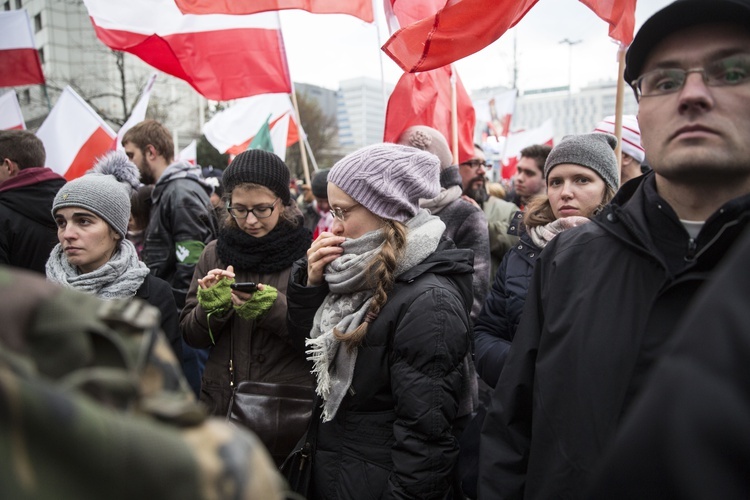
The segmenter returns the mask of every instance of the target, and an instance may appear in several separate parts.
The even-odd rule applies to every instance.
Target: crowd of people
[[[750,0],[676,0],[643,23],[626,55],[625,79],[639,100],[638,116],[624,116],[619,148],[613,115],[591,126],[591,133],[566,136],[554,146],[532,145],[522,150],[514,178],[495,193],[487,183],[490,166],[480,145],[457,165],[444,135],[427,125],[409,127],[395,143],[372,144],[349,154],[296,190],[287,165],[273,153],[252,149],[237,155],[223,172],[174,160],[171,133],[160,123],[146,119],[122,137],[124,151],[108,153],[83,176],[68,182],[45,167],[42,142],[28,131],[0,131],[0,310],[11,319],[0,333],[0,406],[17,410],[0,412],[0,497],[26,498],[106,496],[108,486],[124,497],[193,498],[254,497],[467,499],[554,498],[745,498],[750,490],[750,417],[746,367],[750,354],[747,320],[750,201]],[[302,421],[281,413],[235,417],[241,387],[279,398],[291,388],[309,402]],[[300,449],[310,476],[305,491],[291,491],[280,474],[286,458]],[[121,449],[74,445],[84,434],[73,421],[96,427],[99,438],[131,443],[128,459],[114,457]],[[89,483],[75,466],[93,461],[99,478]],[[53,418],[64,439],[40,430]]]

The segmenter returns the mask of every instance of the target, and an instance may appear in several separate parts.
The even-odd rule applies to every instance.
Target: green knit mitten
[[[221,278],[216,284],[206,289],[198,288],[197,297],[199,303],[208,313],[222,313],[228,311],[232,304],[231,299],[231,290],[230,285],[236,281],[230,278]]]
[[[251,299],[247,301],[239,307],[235,306],[235,310],[238,315],[244,319],[249,320],[257,318],[269,310],[277,298],[278,293],[277,289],[269,285],[264,285],[264,289],[254,292]]]

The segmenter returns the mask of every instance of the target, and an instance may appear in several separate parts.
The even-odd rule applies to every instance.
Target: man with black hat
[[[311,193],[313,198],[311,202],[305,202],[300,207],[304,217],[304,227],[308,229],[313,235],[314,240],[320,233],[330,231],[333,221],[333,217],[330,211],[331,208],[328,202],[327,187],[327,179],[329,170],[319,170],[313,176],[311,183]]]
[[[750,220],[750,0],[678,0],[655,14],[640,29],[628,51],[625,78],[632,85],[639,103],[638,119],[647,160],[653,171],[628,183],[591,223],[568,231],[553,240],[538,259],[520,325],[499,380],[483,430],[481,451],[480,498],[582,498],[593,471],[613,441],[616,431],[648,380],[654,360],[659,359],[677,324],[690,309],[694,295],[708,280]]]

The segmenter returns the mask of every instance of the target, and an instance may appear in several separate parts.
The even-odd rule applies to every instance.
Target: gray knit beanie
[[[123,151],[112,151],[100,159],[94,167],[84,175],[65,184],[58,192],[53,201],[52,212],[53,218],[58,209],[69,207],[79,207],[89,210],[107,222],[122,238],[126,237],[131,210],[130,196],[134,188],[138,186],[140,175],[137,167],[127,157]]]
[[[242,183],[254,183],[268,188],[282,200],[283,204],[288,206],[291,200],[290,189],[290,173],[288,167],[276,154],[262,150],[254,149],[244,151],[235,157],[223,174],[222,179],[224,186],[225,192],[230,192],[238,185]]]
[[[386,219],[404,222],[416,215],[419,209],[419,198],[432,199],[440,193],[439,177],[440,173],[440,161],[435,155],[411,147],[387,143],[382,143],[363,148],[348,155],[335,164],[328,177],[328,182],[333,183],[356,201],[373,213]]]
[[[328,197],[327,191],[328,177],[330,169],[325,170],[321,170],[316,172],[313,177],[311,181],[311,188],[312,192],[315,197],[323,199],[327,199]]]
[[[562,164],[576,164],[593,170],[616,192],[619,188],[619,171],[618,162],[614,152],[617,142],[616,136],[605,133],[590,133],[586,134],[564,136],[560,143],[553,147],[545,163],[544,171],[545,179],[548,179],[548,174],[553,167]]]

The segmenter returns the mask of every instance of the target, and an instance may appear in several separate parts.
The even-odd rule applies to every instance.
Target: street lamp
[[[558,43],[563,44],[567,44],[569,48],[568,88],[568,93],[566,105],[566,117],[567,127],[566,134],[570,134],[573,133],[572,128],[572,112],[571,108],[572,104],[572,46],[581,43],[581,40],[572,40],[565,38]]]

